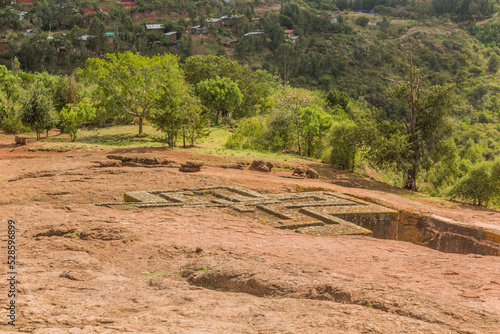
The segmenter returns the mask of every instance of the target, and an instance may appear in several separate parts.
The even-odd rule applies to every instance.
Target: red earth
[[[424,211],[471,225],[500,229],[500,215],[498,211],[441,201],[416,202],[403,197],[401,191],[383,191],[384,187],[376,182],[329,171],[327,166],[314,165],[322,177],[316,180],[282,178],[291,174],[291,170],[281,169],[268,173],[220,168],[216,156],[198,173],[182,173],[172,166],[150,165],[132,165],[120,167],[98,167],[108,153],[138,154],[165,157],[180,162],[193,157],[193,152],[152,149],[106,152],[29,152],[26,147],[13,148],[12,138],[4,136],[0,144],[1,217],[0,236],[1,253],[4,257],[0,293],[3,314],[0,318],[0,332],[57,333],[500,333],[500,257],[444,253],[406,242],[355,236],[317,237],[272,228],[209,209],[163,208],[108,208],[93,205],[97,203],[121,202],[126,191],[163,190],[223,185],[239,185],[267,193],[286,192],[308,187],[328,189],[373,198],[393,208]],[[7,243],[7,219],[16,220],[16,327],[8,326]],[[202,160],[208,156],[196,156]]]

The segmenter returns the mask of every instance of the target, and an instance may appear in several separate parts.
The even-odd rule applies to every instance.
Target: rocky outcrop
[[[133,163],[151,165],[167,165],[175,162],[175,161],[165,158],[160,157],[136,156],[132,156],[112,155],[108,155],[107,158],[110,159],[115,160],[119,160],[126,163]]]
[[[186,161],[186,163],[182,164],[181,163],[181,168],[179,168],[179,171],[182,172],[199,172],[204,163],[200,161]]]
[[[270,172],[274,166],[271,162],[266,162],[262,160],[254,160],[249,168],[249,170],[252,170],[262,172]]]

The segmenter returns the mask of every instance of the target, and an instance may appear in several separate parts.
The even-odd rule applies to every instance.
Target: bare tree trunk
[[[142,135],[143,131],[143,118],[141,117],[139,117],[139,135]]]

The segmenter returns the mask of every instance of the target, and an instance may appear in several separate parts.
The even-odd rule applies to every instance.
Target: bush
[[[500,159],[498,159],[494,162],[485,162],[478,165],[473,168],[470,173],[460,179],[451,190],[449,194],[450,198],[453,199],[459,198],[475,205],[482,205],[497,204],[500,199]]]
[[[243,120],[240,124],[238,130],[233,133],[226,143],[224,147],[231,149],[247,149],[256,150],[260,151],[268,149],[266,141],[267,127],[264,121],[261,117],[254,117]]]
[[[330,157],[330,162],[334,168],[344,170],[352,171],[354,168],[355,158],[357,151],[357,141],[358,143],[357,134],[357,126],[352,120],[345,120],[334,124],[331,126],[330,143],[332,149]]]
[[[5,115],[0,124],[0,127],[6,132],[10,134],[17,134],[28,131],[24,125],[23,126],[21,119],[14,112],[10,112]]]
[[[369,18],[365,16],[359,16],[355,21],[356,24],[362,27],[366,27],[367,26],[369,22]]]

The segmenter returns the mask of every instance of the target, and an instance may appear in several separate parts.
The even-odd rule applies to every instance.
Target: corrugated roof
[[[164,29],[164,28],[163,24],[146,24],[146,28],[150,30],[155,29]]]
[[[265,33],[260,31],[255,31],[253,32],[249,32],[244,35],[244,37],[254,35],[260,35]]]
[[[177,31],[173,31],[165,33],[166,36],[171,36],[169,35],[177,34]]]

